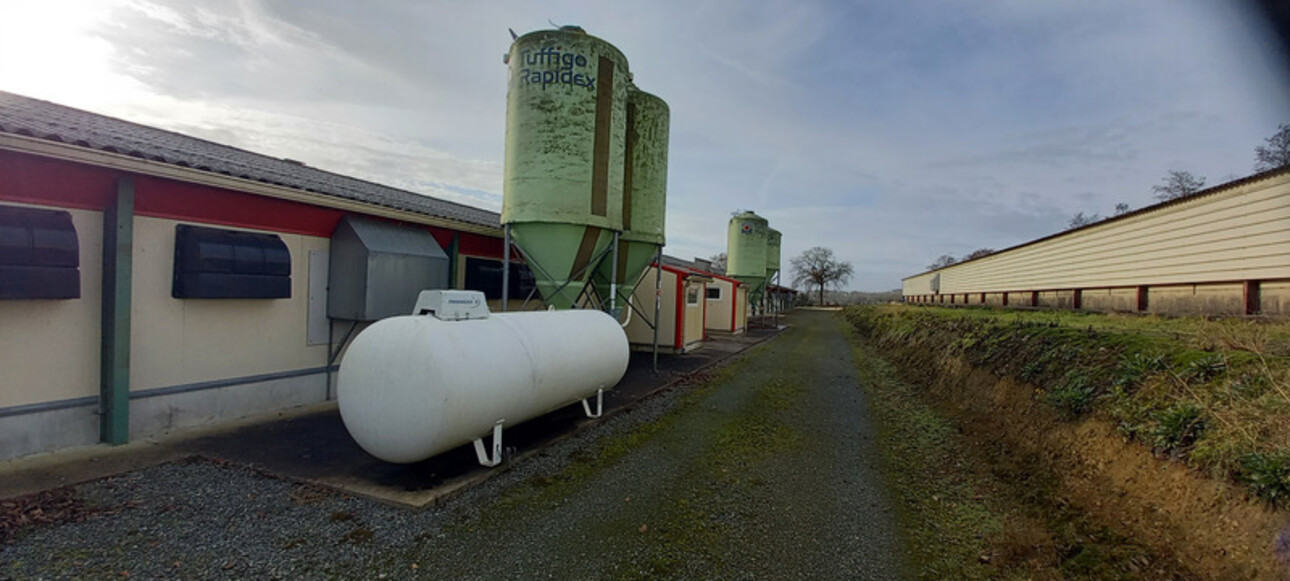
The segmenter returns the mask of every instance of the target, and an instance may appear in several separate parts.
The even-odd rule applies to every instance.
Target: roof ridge
[[[341,173],[179,132],[7,91],[0,90],[0,132],[29,133],[37,139],[54,140],[71,145],[104,151],[114,151],[189,169],[239,177],[328,196],[350,199],[483,226],[500,228],[500,213],[468,204]],[[5,117],[17,124],[12,128],[3,126]]]

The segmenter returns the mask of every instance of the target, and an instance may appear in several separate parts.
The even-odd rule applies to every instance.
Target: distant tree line
[[[990,255],[997,251],[990,248],[980,248],[969,253],[961,258],[955,258],[954,256],[947,254],[941,256],[928,266],[928,270],[935,270],[970,260]]]
[[[1273,135],[1265,139],[1265,144],[1255,147],[1255,157],[1254,172],[1261,172],[1290,166],[1290,124],[1282,123]],[[1196,175],[1184,170],[1169,170],[1163,178],[1162,183],[1152,186],[1153,198],[1162,202],[1181,198],[1192,195],[1202,190],[1206,184],[1206,177]],[[994,253],[994,249],[980,248],[961,258],[946,254],[942,255],[928,266],[928,270],[935,270]],[[1071,218],[1067,225],[1067,229],[1073,229],[1093,224],[1106,219],[1099,213],[1086,213],[1081,211]],[[1115,205],[1112,217],[1119,216],[1132,210],[1129,204],[1121,202]]]
[[[849,305],[883,304],[901,301],[903,296],[901,288],[888,291],[879,292],[826,290],[821,296],[814,293],[799,293],[796,298],[796,306],[802,306],[815,304],[844,306]]]
[[[1265,144],[1255,148],[1255,157],[1254,172],[1260,172],[1290,166],[1290,124],[1279,124],[1277,133],[1265,139]],[[1153,199],[1163,202],[1190,196],[1204,189],[1207,177],[1195,175],[1186,170],[1169,170],[1164,177],[1161,184],[1152,186]],[[1079,212],[1068,222],[1068,230],[1099,222],[1104,219],[1100,214]],[[1130,210],[1129,204],[1119,203],[1115,207],[1114,217],[1126,213]]]

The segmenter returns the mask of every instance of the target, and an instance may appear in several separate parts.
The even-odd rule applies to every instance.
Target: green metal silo
[[[665,217],[670,113],[667,103],[656,96],[637,89],[633,86],[628,89],[626,149],[623,190],[622,219],[623,228],[619,243],[616,279],[620,296],[631,297],[637,283],[665,242]],[[607,300],[610,295],[611,261],[602,262],[595,275],[598,294]]]
[[[504,176],[504,197],[501,217],[537,279],[537,288],[547,303],[561,309],[571,307],[595,267],[595,261],[610,244],[614,231],[621,230],[626,123],[626,95],[630,77],[627,60],[614,46],[575,27],[529,32],[513,42],[508,56],[509,74]]]
[[[766,276],[768,281],[774,278],[781,268],[781,243],[782,233],[773,228],[768,228],[767,245],[767,251]]]
[[[750,211],[745,211],[735,215],[730,219],[728,228],[727,275],[749,285],[749,303],[757,305],[767,278],[767,260],[768,241],[770,229],[767,220]]]

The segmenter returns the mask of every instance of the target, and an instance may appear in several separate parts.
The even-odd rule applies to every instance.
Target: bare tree
[[[1130,212],[1130,206],[1126,203],[1117,203],[1115,206],[1114,215],[1117,216]]]
[[[1199,192],[1205,185],[1206,178],[1202,176],[1195,176],[1189,172],[1183,171],[1170,170],[1164,179],[1163,183],[1152,187],[1156,199],[1166,201],[1180,198]]]
[[[1256,147],[1256,158],[1255,171],[1263,171],[1290,166],[1290,124],[1280,124],[1277,132],[1265,141],[1266,145]]]
[[[927,267],[930,270],[934,270],[950,266],[959,262],[956,258],[951,255],[945,254],[936,259],[936,260]]]
[[[990,248],[980,248],[973,251],[964,257],[960,262],[971,260],[994,254],[996,251]]]
[[[712,264],[713,272],[720,274],[726,274],[728,258],[727,253],[723,252],[718,254],[712,255],[709,259]]]
[[[836,260],[831,249],[820,247],[814,247],[805,251],[799,256],[792,259],[791,264],[794,286],[804,286],[809,290],[812,286],[818,288],[819,304],[824,305],[824,292],[826,287],[832,287],[839,288],[851,279],[853,268],[849,262]]]
[[[1073,216],[1068,224],[1068,229],[1072,229],[1077,228],[1098,222],[1103,219],[1099,214],[1095,213],[1086,215],[1082,211]]]

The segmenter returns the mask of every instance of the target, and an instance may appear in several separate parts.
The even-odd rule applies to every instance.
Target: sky
[[[1151,189],[1171,170],[1190,171],[1214,185],[1253,173],[1254,149],[1290,119],[1290,82],[1265,23],[1238,3],[1207,0],[1071,1],[996,0],[826,1],[800,0],[473,2],[394,0],[210,0],[0,0],[0,89],[138,122],[409,190],[494,210],[501,208],[509,29],[519,33],[573,23],[617,46],[626,56],[637,86],[668,101],[671,117],[665,252],[684,259],[725,252],[726,224],[734,211],[754,210],[783,233],[783,263],[811,247],[824,246],[855,268],[848,290],[891,290],[944,254],[961,256],[981,247],[1001,249],[1061,231],[1077,212],[1111,215],[1117,202],[1137,208],[1153,203]]]

